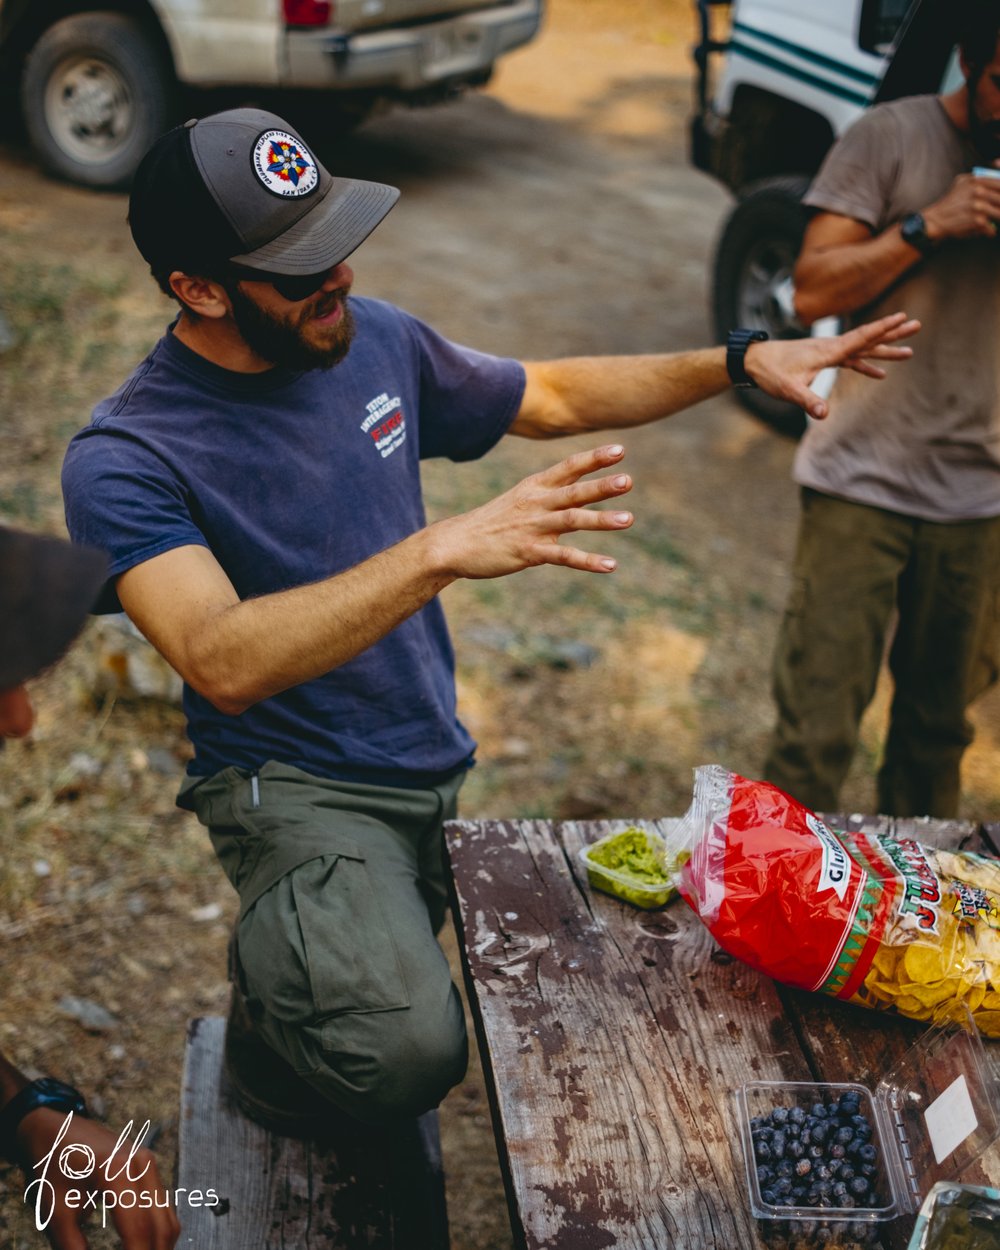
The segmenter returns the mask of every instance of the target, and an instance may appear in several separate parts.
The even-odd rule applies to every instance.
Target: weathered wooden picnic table
[[[620,827],[622,822],[452,822],[446,829],[456,919],[469,994],[491,1098],[496,1135],[516,1244],[528,1250],[744,1250],[776,1244],[773,1227],[750,1216],[733,1091],[753,1080],[859,1081],[873,1088],[928,1026],[778,985],[723,953],[685,901],[677,898],[660,911],[642,911],[589,887],[579,848]],[[832,827],[888,831],[932,845],[996,853],[998,827],[952,822],[827,815]],[[915,1221],[907,1217],[879,1227],[881,1244],[889,1250],[905,1247]],[[1000,1178],[1000,1147],[994,1147],[969,1179],[996,1185]],[[664,833],[670,821],[641,822]]]

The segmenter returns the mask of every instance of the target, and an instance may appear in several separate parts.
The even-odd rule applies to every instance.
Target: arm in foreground
[[[126,1149],[115,1152],[119,1141],[109,1130],[91,1120],[74,1115],[67,1131],[61,1134],[68,1116],[49,1108],[37,1108],[23,1117],[15,1132],[18,1152],[30,1186],[37,1178],[37,1165],[47,1158],[58,1141],[60,1154],[64,1148],[77,1146],[76,1163],[85,1157],[85,1149],[92,1151],[97,1164],[91,1176],[69,1182],[54,1159],[44,1174],[53,1188],[43,1207],[52,1210],[44,1231],[55,1250],[86,1250],[88,1243],[80,1224],[84,1214],[82,1204],[70,1206],[67,1196],[71,1189],[104,1194],[124,1250],[172,1250],[180,1235],[180,1226],[173,1208],[153,1205],[150,1209],[122,1206],[117,1202],[119,1194],[140,1187],[163,1202],[169,1201],[153,1153],[142,1147],[133,1156],[130,1174],[138,1179],[133,1183],[125,1173],[115,1177],[125,1162]],[[0,1053],[0,1107],[4,1106],[30,1082]],[[102,1170],[109,1163],[106,1176]]]
[[[561,538],[572,532],[625,529],[633,523],[629,512],[593,508],[630,491],[631,478],[619,472],[584,481],[586,475],[618,465],[625,451],[618,444],[580,453],[527,478],[502,495],[469,512],[434,523],[346,571],[314,583],[242,601],[222,568],[207,548],[183,545],[122,573],[116,584],[121,604],[134,623],[188,683],[224,713],[235,715],[263,699],[326,673],[363,652],[459,578],[496,578],[546,563],[599,574],[614,571],[615,560],[564,544]]]
[[[724,347],[661,355],[568,358],[525,364],[527,382],[521,406],[509,433],[539,439],[582,433],[633,427],[662,419],[724,391],[730,386]],[[900,312],[834,337],[754,343],[746,355],[746,368],[756,383],[771,395],[798,404],[816,418],[827,416],[827,403],[808,388],[817,375],[829,366],[845,366],[878,380],[886,375],[882,363],[909,359],[912,349],[899,343],[919,331],[919,324]]]

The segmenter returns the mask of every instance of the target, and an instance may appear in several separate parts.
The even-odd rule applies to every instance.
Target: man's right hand
[[[970,173],[958,175],[944,197],[924,210],[923,215],[928,237],[934,242],[950,239],[964,239],[980,237],[996,237],[1000,217],[1000,179],[977,177]]]
[[[596,573],[614,572],[617,560],[563,544],[561,538],[571,532],[621,530],[633,525],[632,512],[594,509],[592,505],[624,495],[632,488],[631,478],[622,472],[583,482],[585,475],[617,464],[624,456],[624,447],[616,444],[577,454],[527,478],[502,495],[469,512],[435,523],[429,532],[436,549],[435,562],[451,576],[475,579],[502,577],[536,565],[551,564]]]

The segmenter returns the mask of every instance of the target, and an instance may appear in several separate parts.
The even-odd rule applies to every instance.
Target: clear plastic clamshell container
[[[751,1212],[759,1219],[825,1224],[851,1220],[854,1230],[915,1212],[935,1182],[957,1179],[1000,1135],[1000,1084],[971,1016],[966,1012],[961,1022],[937,1025],[926,1032],[873,1091],[857,1083],[752,1082],[736,1091],[737,1110]],[[826,1196],[823,1204],[797,1201],[774,1192],[774,1183],[761,1184],[760,1125],[777,1108],[801,1108],[808,1118],[816,1104],[835,1105],[850,1091],[845,1107],[856,1097],[858,1110],[871,1127],[870,1143],[878,1153],[873,1161],[867,1152],[869,1190],[859,1199],[852,1197],[845,1206],[836,1194]],[[848,1117],[830,1123],[850,1123]]]

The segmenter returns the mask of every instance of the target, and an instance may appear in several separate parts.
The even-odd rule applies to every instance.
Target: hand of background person
[[[967,173],[958,176],[944,197],[923,211],[926,233],[933,243],[947,239],[964,239],[980,237],[996,237],[1000,220],[1000,179],[980,177]]]
[[[625,456],[622,445],[610,445],[579,453],[527,478],[502,495],[469,512],[436,523],[428,530],[437,546],[441,564],[452,576],[478,579],[500,577],[537,565],[553,564],[602,574],[614,571],[618,563],[611,558],[562,544],[561,538],[570,532],[627,529],[633,522],[632,512],[595,509],[592,505],[626,494],[633,486],[630,476],[617,473],[584,482],[586,475],[618,463]]]
[[[797,404],[815,419],[825,418],[829,411],[827,403],[809,388],[819,373],[831,366],[847,367],[874,379],[884,379],[886,372],[877,361],[903,361],[912,357],[912,348],[896,344],[920,331],[920,323],[900,312],[863,325],[836,336],[766,341],[751,344],[745,359],[746,370],[761,389],[778,398]]]
[[[127,1174],[123,1169],[131,1147],[127,1141],[116,1151],[118,1137],[89,1118],[74,1115],[44,1174],[53,1187],[42,1196],[42,1210],[52,1215],[44,1231],[55,1250],[87,1250],[88,1242],[81,1226],[89,1213],[91,1220],[99,1217],[105,1203],[124,1250],[172,1250],[180,1235],[180,1225],[173,1207],[156,1206],[151,1198],[151,1209],[119,1206],[118,1199],[126,1191],[154,1195],[161,1204],[169,1200],[153,1154],[143,1147],[134,1152]],[[37,1191],[29,1186],[41,1176],[41,1169],[30,1170],[50,1154],[68,1116],[63,1112],[40,1107],[26,1115],[18,1127],[17,1140],[26,1168],[29,1189],[28,1208],[34,1210]],[[92,1151],[97,1163],[91,1175],[78,1181],[67,1178],[58,1167],[59,1156],[66,1147],[80,1146],[69,1158],[74,1167],[90,1158],[84,1147]],[[83,1194],[96,1193],[96,1209],[72,1209],[66,1195],[74,1188]],[[111,1159],[107,1175],[116,1178],[109,1181],[101,1169]]]

